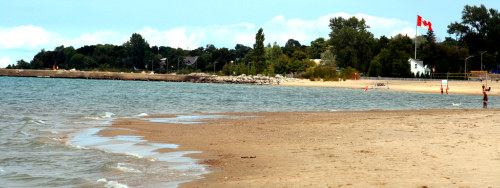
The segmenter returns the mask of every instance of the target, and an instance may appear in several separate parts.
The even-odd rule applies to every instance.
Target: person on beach
[[[440,90],[441,90],[441,94],[443,94],[443,89],[442,84]]]
[[[482,87],[482,91],[485,91],[485,85],[483,83]]]
[[[446,94],[448,94],[448,93],[449,88],[447,84],[446,90]]]
[[[483,108],[485,108],[486,110],[487,106],[488,96],[487,97],[486,91],[483,91]]]

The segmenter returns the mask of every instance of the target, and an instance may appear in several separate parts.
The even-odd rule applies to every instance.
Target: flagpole
[[[416,23],[416,27],[415,40],[415,60],[417,60],[417,29],[418,27]],[[417,14],[417,23],[418,21],[418,12]]]

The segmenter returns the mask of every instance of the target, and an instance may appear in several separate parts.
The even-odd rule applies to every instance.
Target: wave
[[[75,145],[69,141],[67,141],[67,137],[52,137],[54,138],[49,138],[52,140],[60,143],[66,146],[77,149],[84,149],[84,150],[88,149],[88,148],[77,145]]]
[[[137,154],[126,152],[127,153],[123,153],[126,155],[138,158],[139,159],[146,159],[153,162],[158,160],[156,159],[158,158],[152,157],[145,157]]]
[[[27,122],[36,124],[41,125],[46,124],[46,122],[42,120],[32,120],[34,119],[30,120]]]
[[[113,113],[111,112],[105,112],[105,115],[101,117],[107,119],[108,119],[112,117],[112,116],[116,114]]]
[[[150,115],[146,113],[141,113],[137,115],[139,117],[146,116]]]
[[[128,188],[128,186],[124,184],[119,183],[116,181],[109,181],[104,178],[97,180],[97,183],[100,184],[106,188]]]
[[[124,163],[118,163],[116,169],[117,169],[123,172],[136,173],[142,173],[142,171],[127,167],[123,166],[126,164]]]
[[[89,116],[83,118],[85,119],[96,120],[111,119],[115,114],[111,112],[105,112],[104,115],[100,116],[99,115],[95,116]],[[91,114],[94,115],[96,114]]]

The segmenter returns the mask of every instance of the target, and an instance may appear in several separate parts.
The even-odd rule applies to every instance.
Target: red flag
[[[418,19],[417,22],[417,26],[423,27],[427,27],[429,31],[433,31],[431,22],[429,21],[423,20],[421,16],[417,15]]]

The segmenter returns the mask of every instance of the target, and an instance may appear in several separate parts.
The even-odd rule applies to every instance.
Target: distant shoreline
[[[21,69],[0,69],[0,76],[23,77],[59,78],[82,79],[118,80],[148,81],[180,82],[205,83],[253,84],[265,85],[276,83],[275,78],[263,76],[213,76],[200,73],[201,74],[196,73],[187,75],[165,74],[137,73],[111,72],[86,71],[66,70],[43,70]]]
[[[126,80],[149,81],[154,81],[187,82],[200,82],[208,76],[198,76],[180,75],[158,74],[135,73],[111,72],[82,71],[55,70],[41,70],[19,69],[0,69],[0,76],[25,77],[39,77],[62,78],[85,79],[92,79],[115,80]]]
[[[18,69],[0,69],[0,76],[23,77],[40,77],[61,78],[84,79],[122,80],[151,81],[180,82],[205,83],[247,84],[270,85],[277,85],[277,79],[281,80],[279,85],[286,86],[319,87],[354,88],[355,89],[362,89],[368,92],[373,89],[383,89],[412,92],[435,93],[440,93],[441,81],[413,81],[391,80],[357,80],[335,81],[311,81],[304,79],[299,79],[281,78],[261,76],[213,76],[201,74],[185,75],[163,74],[134,73],[112,72],[79,71],[57,70],[40,70]],[[448,80],[449,94],[482,95],[482,84],[492,88],[487,95],[494,96],[500,96],[500,83],[495,81],[460,81]],[[443,94],[446,95],[446,84],[443,87]],[[383,83],[385,86],[375,86],[379,83]]]

